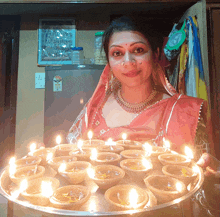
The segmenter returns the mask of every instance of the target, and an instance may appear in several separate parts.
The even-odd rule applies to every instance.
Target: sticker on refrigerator
[[[58,92],[62,91],[62,78],[58,75],[54,77],[53,80],[53,92]]]

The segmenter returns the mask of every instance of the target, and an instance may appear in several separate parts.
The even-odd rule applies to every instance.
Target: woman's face
[[[124,31],[122,32],[117,32],[112,35],[109,42],[109,51],[108,55],[109,59],[109,64],[115,77],[120,81],[122,85],[125,85],[129,87],[136,87],[142,85],[147,83],[145,82],[151,82],[150,76],[154,68],[154,61],[155,61],[154,57],[156,58],[152,51],[151,47],[148,41],[141,33],[133,31]]]

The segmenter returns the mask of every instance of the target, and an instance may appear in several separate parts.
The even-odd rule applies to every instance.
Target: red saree
[[[171,97],[160,101],[150,106],[135,117],[129,125],[115,128],[109,128],[106,123],[102,115],[102,106],[106,92],[106,86],[108,82],[109,67],[107,65],[102,74],[98,85],[93,95],[83,111],[82,111],[77,120],[70,129],[70,133],[75,131],[77,133],[75,137],[79,138],[87,139],[87,131],[92,130],[95,138],[106,140],[109,138],[116,140],[121,139],[121,134],[125,132],[128,136],[128,139],[134,140],[145,141],[149,139],[160,139],[163,137],[172,143],[172,149],[178,151],[180,150],[181,145],[186,144],[194,145],[195,136],[201,110],[204,100],[198,98],[190,97],[185,95],[175,94]]]

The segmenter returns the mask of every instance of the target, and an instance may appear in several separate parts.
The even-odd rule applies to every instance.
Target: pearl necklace
[[[121,89],[118,90],[118,91],[114,93],[114,96],[116,100],[123,109],[130,113],[139,113],[146,108],[146,106],[150,105],[151,102],[156,95],[158,90],[154,89],[153,90],[147,99],[146,99],[140,103],[134,103],[134,104],[126,102],[122,97],[121,94]]]

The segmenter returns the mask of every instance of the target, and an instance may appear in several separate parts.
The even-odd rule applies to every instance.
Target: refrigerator
[[[92,95],[98,83],[101,74],[105,66],[103,65],[94,65],[74,65],[52,66],[47,66],[45,69],[45,91],[44,114],[44,143],[46,147],[52,147],[57,144],[56,141],[57,136],[60,135],[61,137],[61,144],[67,143],[67,139],[66,139],[69,129],[80,112],[88,101]]]

